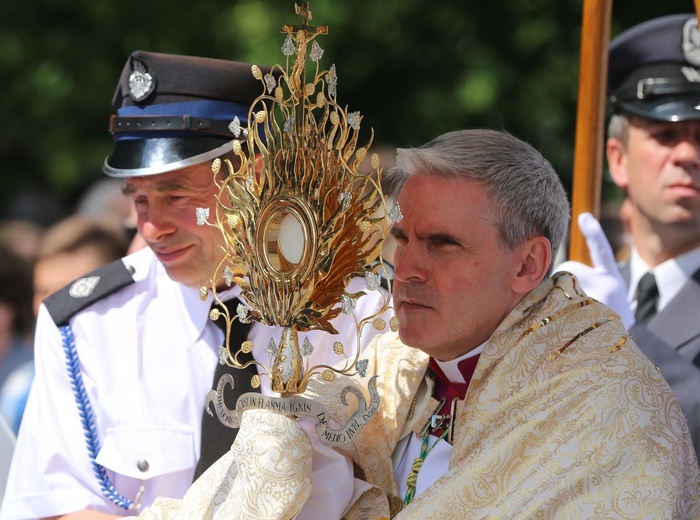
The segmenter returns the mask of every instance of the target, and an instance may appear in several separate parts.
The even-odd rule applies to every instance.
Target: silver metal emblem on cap
[[[100,276],[91,276],[77,279],[71,286],[69,290],[69,295],[74,298],[80,299],[90,296],[98,284],[101,278]]]
[[[135,101],[140,101],[146,98],[153,90],[153,86],[154,84],[152,76],[148,73],[137,71],[133,71],[129,78],[129,89],[130,97]]]
[[[696,17],[692,17],[686,21],[683,28],[682,47],[683,55],[687,62],[695,66],[700,66],[700,31],[698,28],[698,21]]]
[[[132,59],[132,63],[133,71],[129,77],[128,85],[129,87],[129,95],[134,101],[138,102],[145,99],[155,90],[156,84],[155,78],[148,70],[145,64],[135,59]]]

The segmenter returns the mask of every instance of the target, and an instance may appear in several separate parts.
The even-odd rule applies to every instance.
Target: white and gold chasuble
[[[379,374],[377,387],[382,400],[378,415],[359,431],[354,442],[343,450],[355,463],[363,479],[373,486],[360,487],[344,518],[457,519],[482,519],[547,518],[700,519],[700,470],[682,411],[660,372],[643,356],[611,309],[585,296],[572,276],[564,272],[546,280],[522,300],[487,341],[464,401],[459,403],[449,470],[401,511],[392,456],[401,439],[420,429],[437,403],[430,395],[425,376],[429,357],[421,351],[403,346],[394,333],[376,337],[363,356],[369,358],[368,376]],[[212,511],[212,502],[241,502],[241,490],[224,498],[213,481],[235,480],[228,454],[209,470],[184,499],[187,510]],[[334,419],[343,425],[352,411],[336,401],[340,388],[348,384],[347,377],[311,385],[308,392],[331,408]],[[282,514],[264,518],[293,518],[293,507]],[[296,480],[300,490],[309,484]],[[298,491],[290,502],[305,494]],[[243,492],[246,500],[256,500]]]

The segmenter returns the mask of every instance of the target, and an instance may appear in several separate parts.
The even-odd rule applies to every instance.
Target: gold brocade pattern
[[[700,472],[681,409],[660,373],[640,352],[617,318],[609,322],[610,310],[596,301],[565,313],[523,335],[533,325],[556,315],[573,303],[588,298],[575,287],[575,279],[568,274],[544,281],[515,308],[491,337],[482,355],[464,401],[458,409],[454,444],[449,471],[395,517],[402,519],[541,518],[573,519],[590,518],[676,519],[700,518]],[[368,353],[371,366],[367,374],[382,373],[378,387],[383,401],[379,415],[360,432],[353,455],[370,482],[392,493],[396,485],[389,455],[395,446],[428,358],[419,351],[402,346],[394,334],[379,336]],[[374,512],[352,518],[377,518],[388,511],[382,506]],[[551,356],[569,342],[554,360]]]
[[[576,290],[574,278],[569,274],[546,280],[520,303],[490,338],[482,354],[464,401],[459,402],[449,471],[402,510],[391,456],[398,442],[435,407],[435,400],[426,396],[427,354],[402,345],[394,332],[376,338],[365,352],[369,362],[367,375],[381,374],[376,387],[382,399],[378,415],[358,432],[355,442],[339,449],[353,459],[373,486],[360,495],[345,513],[345,520],[376,520],[382,518],[447,520],[452,519],[700,519],[700,470],[680,407],[658,370],[642,355],[618,319],[609,320],[611,310],[595,301],[563,313],[563,309],[588,297]],[[295,479],[296,488],[284,487],[255,461],[249,464],[246,489],[257,490],[246,496],[237,486],[238,467],[232,452],[221,459],[193,485],[183,502],[161,499],[140,518],[290,518],[286,514],[301,505],[312,469],[302,465],[305,436],[285,417],[278,434],[290,437],[284,472]],[[340,376],[330,383],[311,379],[307,393],[327,405],[332,420],[344,424],[355,408],[338,402],[338,391],[356,377]],[[275,496],[281,501],[276,512],[241,510],[248,499]],[[406,421],[415,400],[414,420]]]
[[[291,520],[297,515],[310,495],[313,485],[312,462],[312,449],[308,438],[293,418],[257,409],[244,412],[246,416],[232,449],[207,470],[190,488],[182,500],[160,498],[138,517],[144,520],[244,519],[249,518]]]

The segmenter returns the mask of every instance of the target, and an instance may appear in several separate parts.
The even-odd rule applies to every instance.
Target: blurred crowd
[[[77,279],[125,255],[135,235],[136,224],[131,202],[122,192],[121,181],[113,179],[99,179],[87,187],[68,211],[57,211],[58,201],[18,198],[0,221],[0,414],[13,432],[17,433],[33,376],[33,337],[35,321],[40,303],[48,296]]]

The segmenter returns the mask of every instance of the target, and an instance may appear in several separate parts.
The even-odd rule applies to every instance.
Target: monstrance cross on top
[[[309,2],[305,2],[300,6],[295,3],[295,13],[301,16],[301,25],[298,26],[294,25],[282,25],[282,32],[290,33],[302,30],[310,35],[319,34],[328,34],[328,26],[322,26],[314,27],[307,24],[312,18],[312,13],[309,7]]]

